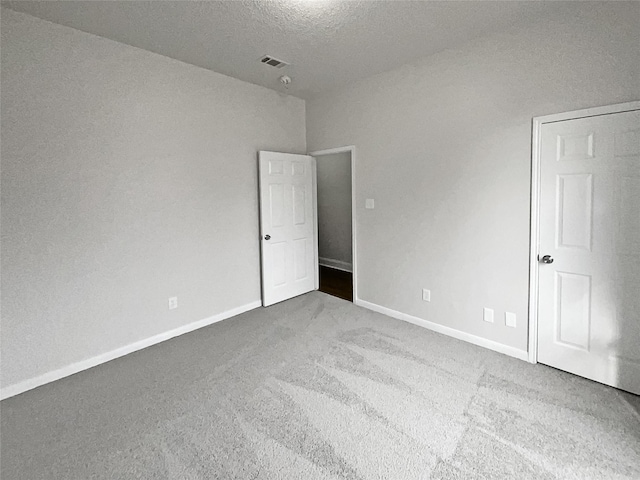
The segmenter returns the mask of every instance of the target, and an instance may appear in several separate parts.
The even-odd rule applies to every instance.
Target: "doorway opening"
[[[354,170],[354,150],[352,146],[310,153],[316,160],[316,170],[319,282],[319,291],[353,302],[356,297],[355,292],[356,279],[355,259]]]

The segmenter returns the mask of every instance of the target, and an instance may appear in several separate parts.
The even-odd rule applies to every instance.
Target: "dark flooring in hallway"
[[[320,273],[319,277],[320,283],[320,291],[349,301],[353,301],[353,284],[352,273],[325,266],[320,265]]]

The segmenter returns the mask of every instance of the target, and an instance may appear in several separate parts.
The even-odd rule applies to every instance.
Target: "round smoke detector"
[[[286,75],[282,75],[279,79],[280,83],[281,83],[286,86],[288,86],[290,83],[291,85],[292,80],[290,77]]]

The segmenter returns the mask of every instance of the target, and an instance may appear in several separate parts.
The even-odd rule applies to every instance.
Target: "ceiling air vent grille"
[[[281,60],[280,60],[268,55],[265,55],[260,59],[261,63],[274,67],[278,68],[282,68],[289,65],[289,64]]]

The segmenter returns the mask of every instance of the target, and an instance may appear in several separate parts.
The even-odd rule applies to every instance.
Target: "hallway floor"
[[[320,265],[320,291],[349,301],[353,301],[353,280],[352,273],[329,267]]]

